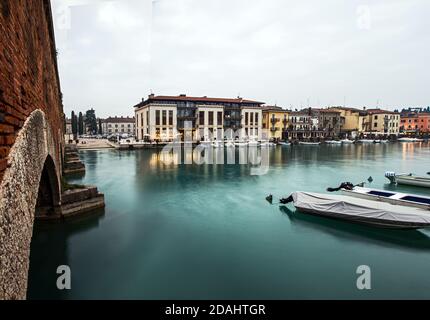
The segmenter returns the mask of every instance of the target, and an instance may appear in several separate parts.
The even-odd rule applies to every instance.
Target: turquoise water
[[[430,190],[410,187],[391,187],[383,176],[386,170],[424,174],[430,170],[430,144],[396,144],[372,145],[275,147],[270,152],[270,167],[267,175],[251,176],[249,165],[165,165],[159,161],[156,150],[116,151],[81,151],[81,159],[85,162],[87,170],[85,177],[70,180],[75,183],[96,184],[106,197],[104,215],[61,224],[35,226],[32,244],[28,297],[34,299],[50,298],[75,299],[304,299],[325,298],[329,299],[402,298],[430,298],[430,231],[398,231],[378,229],[297,213],[294,208],[268,204],[264,198],[271,192],[276,199],[297,190],[324,192],[328,186],[335,187],[345,180],[357,183],[373,177],[372,187],[427,194]],[[56,290],[56,268],[60,265],[70,265],[72,274],[72,288],[69,292]],[[371,269],[372,290],[361,291],[356,288],[356,270],[359,265],[368,265]]]

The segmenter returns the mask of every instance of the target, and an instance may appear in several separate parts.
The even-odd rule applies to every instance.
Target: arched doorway
[[[51,156],[49,154],[46,158],[42,172],[39,184],[38,195],[36,206],[35,215],[36,218],[41,217],[52,217],[60,214],[60,190],[54,162]]]

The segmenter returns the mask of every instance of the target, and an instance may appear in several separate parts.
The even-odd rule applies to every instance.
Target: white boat
[[[259,144],[259,142],[254,140],[252,140],[248,142],[248,146],[253,147],[257,147]]]
[[[279,145],[284,146],[289,146],[292,144],[289,142],[278,142]]]
[[[213,147],[216,148],[222,148],[224,147],[224,143],[219,141],[214,141],[212,144]]]
[[[349,196],[370,200],[386,202],[395,205],[400,205],[420,208],[423,209],[430,210],[430,197],[423,196],[419,195],[402,193],[384,190],[375,189],[356,186],[352,190],[346,189],[341,189],[342,193]]]
[[[248,143],[243,141],[238,141],[234,143],[235,146],[240,147],[244,147],[248,146]]]
[[[414,229],[430,227],[430,215],[427,210],[412,207],[393,205],[388,203],[356,198],[342,195],[333,195],[305,192],[294,192],[289,198],[280,200],[283,203],[293,202],[295,207],[301,212],[326,217],[344,220],[349,222],[365,224],[378,227],[400,229]]]
[[[399,138],[398,141],[401,142],[423,142],[424,140],[425,139],[415,138],[402,137],[404,138]]]
[[[266,141],[261,141],[260,146],[263,147],[272,147],[276,146],[276,144],[272,142]]]
[[[339,145],[343,143],[341,141],[333,140],[328,140],[324,142],[327,144]]]
[[[372,139],[361,139],[359,140],[358,141],[358,142],[363,143],[377,143],[378,140]]]
[[[341,142],[343,144],[352,144],[355,142],[352,140],[346,139],[342,139]]]
[[[310,142],[300,141],[299,144],[302,145],[320,145],[320,142]]]
[[[397,174],[394,172],[385,172],[385,177],[390,180],[391,183],[395,184],[412,185],[410,186],[426,187],[430,188],[430,177],[418,176],[411,173],[407,174]]]
[[[235,145],[233,141],[226,141],[225,144],[226,147],[230,148],[231,147],[235,147]]]

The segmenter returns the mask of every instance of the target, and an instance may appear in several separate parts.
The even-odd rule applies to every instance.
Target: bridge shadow
[[[337,219],[333,219],[306,214],[296,210],[292,210],[286,206],[280,206],[279,208],[282,213],[286,215],[295,227],[327,233],[342,241],[353,242],[358,242],[387,247],[405,248],[420,251],[430,251],[430,237],[421,231],[417,230],[395,230],[372,227],[364,225],[345,222]]]
[[[90,230],[98,227],[100,222],[104,215],[104,209],[99,209],[90,217],[83,219],[76,219],[68,221],[52,222],[40,222],[36,221],[34,225],[30,253],[30,266],[28,280],[27,299],[34,300],[68,299],[69,295],[67,290],[61,290],[57,289],[56,282],[59,276],[56,272],[59,265],[66,265],[70,266],[69,255],[69,241],[70,237]],[[72,290],[73,288],[73,269],[72,271]]]

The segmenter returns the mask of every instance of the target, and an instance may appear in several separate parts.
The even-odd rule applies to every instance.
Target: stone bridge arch
[[[20,131],[8,157],[8,165],[0,185],[0,299],[25,299],[26,295],[31,240],[36,207],[43,210],[57,210],[61,203],[61,165],[59,157],[61,146],[55,143],[54,134],[44,112],[38,108],[29,115]]]

